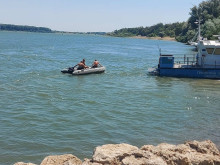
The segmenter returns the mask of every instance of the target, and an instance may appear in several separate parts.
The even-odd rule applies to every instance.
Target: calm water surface
[[[220,146],[220,81],[216,80],[170,78],[160,77],[152,77],[147,75],[147,68],[156,65],[158,61],[158,45],[163,53],[188,54],[194,53],[191,47],[176,42],[123,38],[117,38],[87,35],[72,35],[6,32],[0,32],[0,161],[1,165],[12,164],[19,161],[40,163],[44,157],[54,154],[62,154],[71,153],[82,159],[86,157],[91,158],[94,147],[108,143],[128,143],[139,147],[145,144],[151,144],[156,145],[163,142],[175,144],[182,143],[187,140],[201,140],[210,139]],[[106,72],[103,74],[80,76],[61,75],[60,70],[66,67],[73,66],[83,58],[87,59],[85,64],[90,65],[94,59],[98,59],[106,68]]]

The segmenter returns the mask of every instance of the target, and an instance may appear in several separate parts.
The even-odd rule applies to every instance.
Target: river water
[[[85,157],[90,158],[96,146],[111,143],[127,143],[140,147],[145,144],[151,144],[156,145],[163,142],[175,144],[182,143],[187,140],[204,140],[209,139],[219,146],[220,142],[220,81],[215,80],[155,77],[147,75],[147,68],[157,65],[159,54],[158,47],[163,53],[176,54],[193,54],[192,47],[177,42],[127,38],[117,38],[91,35],[49,34],[14,32],[0,32],[0,161],[1,165],[12,164],[19,161],[30,162],[40,164],[44,157],[49,155],[70,153],[82,159]],[[85,64],[90,65],[95,58],[106,67],[106,72],[101,74],[78,76],[65,75],[60,72],[65,67],[73,66],[83,58],[87,59]]]

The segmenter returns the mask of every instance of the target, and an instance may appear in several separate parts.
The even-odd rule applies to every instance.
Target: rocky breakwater
[[[56,156],[49,156],[44,159],[40,165],[220,165],[220,153],[214,143],[209,140],[200,142],[198,141],[190,141],[183,143],[185,144],[174,145],[163,143],[156,146],[150,145],[145,145],[140,148],[127,144],[109,144],[101,146],[96,147],[94,151],[93,157],[91,159],[87,159],[87,158],[82,161],[73,155],[69,154]],[[34,165],[36,164],[19,162],[13,165]]]

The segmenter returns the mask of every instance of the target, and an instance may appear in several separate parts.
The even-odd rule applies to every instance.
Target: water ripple
[[[191,48],[183,44],[172,42],[118,38],[84,35],[69,35],[26,33],[0,32],[1,47],[0,52],[0,121],[0,147],[0,165],[11,164],[18,161],[24,161],[38,163],[47,155],[54,154],[72,153],[81,158],[90,157],[95,146],[110,143],[127,143],[138,146],[146,144],[157,144],[162,142],[181,143],[186,140],[199,140],[210,139],[219,144],[220,130],[219,125],[220,81],[158,77],[152,77],[146,74],[147,68],[156,65],[158,61],[158,43],[164,52],[175,53],[192,53]],[[97,75],[75,76],[61,74],[60,70],[66,67],[76,65],[82,58],[86,58],[87,65],[91,64],[94,59],[98,59],[106,68],[106,73]]]

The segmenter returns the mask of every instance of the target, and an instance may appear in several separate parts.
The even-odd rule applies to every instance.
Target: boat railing
[[[181,64],[188,65],[193,66],[191,65],[196,65],[197,63],[196,55],[194,54],[190,55],[184,55],[180,57],[179,55],[177,56],[175,56],[175,64]]]

